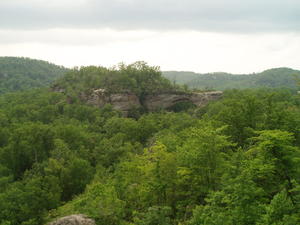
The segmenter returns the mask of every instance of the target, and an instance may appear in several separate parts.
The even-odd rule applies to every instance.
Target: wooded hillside
[[[67,70],[66,68],[49,63],[45,61],[31,59],[27,58],[9,57],[0,57],[0,94],[1,94],[13,91],[24,90],[41,87],[45,87],[52,83],[57,78],[62,76]]]
[[[275,68],[264,71],[260,73],[248,74],[233,74],[218,72],[220,73],[214,73],[200,74],[192,72],[187,72],[169,71],[163,72],[163,76],[175,83],[183,85],[184,84],[191,88],[202,89],[217,90],[221,90],[237,88],[237,89],[258,88],[288,88],[297,89],[297,84],[296,80],[300,78],[300,71],[287,68]]]

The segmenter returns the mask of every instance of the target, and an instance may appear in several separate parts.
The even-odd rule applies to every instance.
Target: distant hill
[[[251,88],[260,88],[262,87],[277,88],[283,87],[288,88],[297,88],[297,84],[296,79],[300,79],[300,71],[287,68],[275,68],[258,73],[248,74],[231,74],[222,72],[201,74],[192,72],[178,71],[167,71],[162,73],[162,76],[174,83],[181,85],[185,84],[190,88],[194,89],[213,90],[222,90],[236,88],[240,89]],[[45,61],[19,57],[0,57],[0,94],[15,91],[23,90],[48,86],[69,71],[73,74],[75,72],[65,68]],[[85,78],[85,84],[90,83],[92,86],[98,83],[97,79],[102,79],[113,82],[109,85],[112,89],[117,89],[121,87],[134,90],[140,92],[139,87],[134,87],[140,83],[145,83],[146,89],[160,88],[161,84],[167,82],[160,78],[158,83],[148,83],[144,80],[140,81],[140,78],[134,78],[135,71],[118,72],[114,71],[107,72],[102,67],[103,73],[114,74],[113,77],[100,76],[96,78],[92,75],[99,72],[93,71],[94,66],[89,69],[85,67],[84,71],[89,74]],[[172,85],[167,85],[169,89]]]
[[[0,57],[0,94],[1,94],[13,91],[24,90],[32,88],[43,87],[47,86],[59,77],[61,77],[67,70],[65,67],[59,66],[53,64],[45,61],[26,58],[16,57]]]
[[[187,72],[169,71],[163,72],[163,76],[173,82],[177,84],[186,84],[190,88],[205,89],[209,89],[222,90],[235,88],[239,89],[268,87],[269,88],[297,88],[297,84],[296,79],[300,79],[300,71],[287,68],[275,68],[264,71],[260,73],[248,74],[232,74],[220,72],[218,73],[212,73],[200,74],[192,72]]]

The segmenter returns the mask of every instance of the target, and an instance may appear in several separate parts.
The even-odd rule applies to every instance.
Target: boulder
[[[96,225],[95,221],[91,219],[84,215],[80,214],[75,214],[77,215],[72,215],[60,218],[52,222],[47,224],[48,225]]]

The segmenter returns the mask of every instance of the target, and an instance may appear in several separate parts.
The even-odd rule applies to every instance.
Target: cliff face
[[[127,115],[129,110],[133,108],[134,107],[139,107],[142,105],[141,104],[138,97],[134,94],[129,92],[115,93],[110,94],[106,93],[104,89],[97,89],[92,92],[92,94],[86,95],[88,94],[83,94],[80,96],[82,100],[86,102],[88,104],[93,105],[98,107],[102,107],[106,104],[110,104],[112,105],[114,109],[121,111],[124,115]]]
[[[210,102],[218,99],[222,97],[223,93],[222,91],[201,92],[185,93],[161,93],[149,95],[144,98],[143,102],[142,104],[140,100],[137,95],[129,91],[125,91],[117,93],[107,93],[105,89],[96,89],[89,93],[81,93],[79,97],[82,101],[87,103],[87,104],[99,107],[102,107],[106,104],[112,104],[113,108],[122,112],[124,116],[128,115],[128,112],[133,108],[145,107],[149,112],[153,112],[160,109],[167,109],[180,102],[188,102],[192,103],[198,107],[202,107],[206,105]],[[63,93],[65,93],[65,90],[57,87],[52,91]]]
[[[175,104],[179,102],[190,102],[199,107],[203,107],[211,101],[219,99],[222,95],[221,91],[208,92],[196,93],[166,93],[151,95],[146,96],[144,100],[142,105],[138,97],[134,94],[129,92],[117,93],[110,94],[106,93],[104,89],[93,90],[92,94],[86,95],[86,94],[81,96],[81,99],[90,104],[98,107],[102,107],[106,104],[110,104],[116,109],[121,111],[125,115],[127,115],[129,110],[134,107],[136,108],[144,106],[148,111],[152,112],[161,109],[167,109]]]
[[[175,104],[179,102],[190,102],[199,107],[203,107],[211,101],[219,99],[222,95],[223,93],[220,91],[215,91],[213,92],[191,93],[170,94],[166,93],[162,94],[147,96],[145,100],[145,104],[146,108],[150,111],[154,111],[158,109],[167,109]]]

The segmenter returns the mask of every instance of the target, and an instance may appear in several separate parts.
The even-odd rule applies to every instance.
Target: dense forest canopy
[[[48,86],[51,83],[56,79],[64,74],[67,70],[66,68],[49,63],[45,61],[29,59],[30,58],[12,57],[0,57],[0,94],[1,94],[13,91],[24,90],[28,89]]]
[[[260,73],[237,75],[238,74],[221,73],[223,72],[217,73],[200,74],[191,72],[187,72],[167,71],[163,73],[163,76],[176,83],[180,84],[184,84],[191,88],[202,89],[209,89],[222,90],[236,88],[240,89],[253,88],[261,88],[265,87],[270,88],[289,88],[296,89],[297,85],[295,81],[300,78],[300,71],[287,68],[275,68],[273,69],[266,70]]]
[[[294,225],[300,222],[300,96],[295,90],[283,89],[266,89],[226,90],[222,99],[211,103],[203,108],[188,109],[178,113],[162,111],[154,113],[145,113],[134,119],[123,117],[109,105],[99,108],[86,105],[78,101],[68,104],[68,94],[54,92],[46,88],[36,89],[4,94],[0,96],[0,225],[40,225],[59,217],[72,214],[85,214],[95,220],[98,225],[274,225]],[[93,88],[115,88],[134,91],[141,96],[154,91],[172,90],[176,87],[163,78],[158,68],[142,63],[137,63],[115,69],[96,67],[87,67],[72,70],[54,84],[68,90],[84,91]]]
[[[147,95],[153,93],[179,91],[180,90],[180,86],[173,85],[169,80],[163,77],[159,67],[146,65],[148,64],[144,62],[138,62],[128,65],[120,64],[116,67],[110,68],[92,66],[77,68],[75,68],[67,72],[66,75],[57,80],[52,86],[57,88],[63,89],[70,95],[78,96],[81,93],[85,93],[97,89],[105,89],[107,93],[131,92],[142,98]]]

